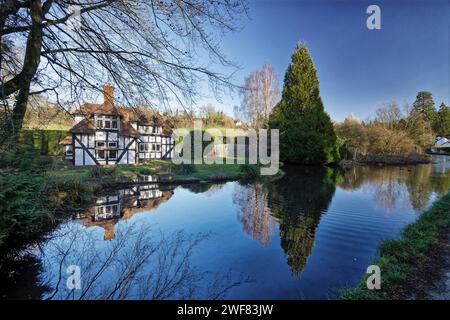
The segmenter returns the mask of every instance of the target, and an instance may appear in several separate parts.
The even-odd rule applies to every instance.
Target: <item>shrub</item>
[[[141,170],[140,168],[139,175],[152,175],[154,173],[151,169],[147,168],[142,168]]]
[[[5,168],[11,168],[23,170],[36,170],[41,171],[48,165],[48,161],[44,161],[39,158],[39,152],[27,145],[18,144],[13,141],[3,146],[2,150],[0,150],[0,167]]]
[[[196,172],[197,170],[194,164],[180,164],[175,167],[175,172],[178,174],[183,175],[187,175]]]
[[[75,209],[81,209],[86,207],[94,201],[94,194],[98,192],[95,186],[90,185],[77,180],[72,181],[50,180],[44,174],[31,171],[23,171],[10,174],[4,173],[0,175],[0,251],[18,248],[23,245],[40,237],[48,227],[52,226],[55,222],[71,213]]]
[[[89,176],[92,178],[100,178],[104,177],[111,176],[115,175],[116,171],[116,167],[108,168],[100,166],[95,166],[90,169]]]
[[[228,179],[229,177],[226,173],[222,172],[216,172],[214,173],[213,173],[209,176],[209,180],[214,181],[223,181]]]
[[[45,208],[46,200],[45,202],[44,191],[45,181],[43,176],[27,172],[23,172],[16,174],[0,175],[0,247],[5,243],[13,246],[17,243],[26,242],[36,231],[39,225],[51,218],[51,212]]]
[[[20,131],[18,135],[18,139],[21,144],[27,145],[33,148],[41,155],[61,156],[63,153],[63,146],[59,144],[62,139],[70,133],[65,130],[45,130],[31,129],[29,130],[25,129]]]
[[[369,154],[377,154],[386,155],[384,154],[396,155],[409,154],[418,151],[415,142],[408,135],[404,130],[389,129],[388,127],[381,125],[377,124],[373,124],[367,127],[367,134],[369,142],[369,146],[368,151]]]

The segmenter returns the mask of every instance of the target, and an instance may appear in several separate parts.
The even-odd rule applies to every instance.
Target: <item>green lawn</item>
[[[188,178],[193,178],[203,180],[208,180],[216,174],[220,175],[229,179],[238,179],[240,176],[240,169],[241,165],[235,164],[213,164],[209,165],[204,164],[195,165],[195,171],[187,175],[174,174],[172,179],[181,180]]]
[[[127,179],[131,181],[136,181],[142,175],[158,174],[172,177],[170,180],[178,181],[191,180],[239,179],[242,176],[240,170],[242,165],[238,164],[210,164],[212,165],[203,164],[195,165],[193,171],[186,174],[177,173],[177,166],[168,160],[153,160],[144,164],[134,165],[122,165],[99,167],[65,167],[60,169],[48,171],[48,175],[53,178],[59,180],[84,180],[95,179],[100,177],[105,178],[120,178]]]

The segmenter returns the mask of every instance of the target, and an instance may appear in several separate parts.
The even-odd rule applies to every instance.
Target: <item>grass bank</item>
[[[99,183],[103,185],[119,183],[135,182],[139,182],[141,177],[147,175],[158,175],[160,183],[187,183],[205,181],[223,181],[236,180],[250,178],[258,178],[260,174],[260,169],[257,165],[239,164],[220,164],[174,165],[170,160],[154,160],[143,164],[135,165],[123,165],[100,167],[76,167],[66,166],[49,171],[48,174],[52,179],[63,181],[83,181],[87,183]],[[281,169],[277,177],[283,174]]]
[[[450,191],[447,194],[433,204],[431,208],[421,214],[419,219],[405,228],[400,239],[383,242],[379,249],[379,257],[373,264],[379,266],[381,271],[381,290],[368,290],[366,285],[367,275],[363,280],[355,289],[345,289],[340,292],[341,299],[355,299],[359,300],[364,299],[406,299],[413,295],[416,284],[420,282],[421,278],[427,276],[426,271],[422,268],[429,263],[431,258],[430,252],[435,248],[442,233],[448,230],[450,226]]]

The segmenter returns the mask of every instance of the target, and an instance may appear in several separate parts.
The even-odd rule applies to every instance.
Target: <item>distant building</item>
[[[60,144],[64,145],[65,158],[70,161],[76,166],[120,164],[134,164],[152,159],[171,159],[173,155],[174,143],[172,136],[172,126],[160,116],[156,114],[149,118],[136,112],[133,108],[121,107],[116,107],[114,100],[114,88],[110,85],[104,85],[104,102],[100,104],[85,103],[73,113],[76,122],[75,126],[70,129],[71,135],[63,139]]]
[[[450,148],[450,139],[446,138],[448,137],[441,136],[437,136],[439,137],[436,137],[435,143],[431,149],[432,152],[438,152],[442,149],[445,148]]]

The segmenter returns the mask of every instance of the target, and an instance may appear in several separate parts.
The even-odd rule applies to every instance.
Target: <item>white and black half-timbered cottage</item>
[[[172,137],[172,128],[168,121],[163,120],[160,115],[156,114],[149,116],[142,115],[134,109],[125,107],[116,107],[114,101],[114,88],[107,84],[104,88],[104,102],[100,104],[87,103],[83,105],[74,112],[75,124],[70,130],[71,136],[64,138],[61,142],[64,146],[65,158],[76,166],[95,165],[130,164],[134,164],[152,159],[172,159],[173,153],[174,141]]]

